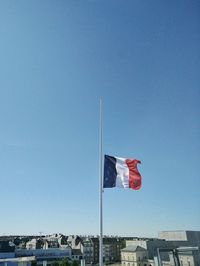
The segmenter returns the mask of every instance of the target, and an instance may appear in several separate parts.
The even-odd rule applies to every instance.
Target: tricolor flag
[[[138,161],[140,160],[132,159],[128,159],[116,157],[105,155],[104,162],[104,174],[103,187],[106,188],[118,187],[125,188],[131,188],[135,190],[137,190],[141,188],[141,176],[137,168],[137,164],[142,162]]]

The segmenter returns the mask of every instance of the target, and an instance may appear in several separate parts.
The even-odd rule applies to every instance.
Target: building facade
[[[139,246],[129,246],[121,250],[121,262],[122,266],[147,266],[148,253],[146,249]]]

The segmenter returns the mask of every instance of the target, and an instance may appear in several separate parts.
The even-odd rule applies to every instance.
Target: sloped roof
[[[138,246],[129,246],[121,250],[123,252],[129,252],[144,251],[148,251],[144,248],[141,248],[143,247],[136,245]]]

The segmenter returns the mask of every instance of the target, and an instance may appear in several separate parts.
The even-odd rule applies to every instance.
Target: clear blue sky
[[[136,158],[143,161],[139,168],[143,178],[143,188],[138,191],[114,189],[106,189],[104,195],[104,234],[110,234],[132,236],[156,236],[159,230],[179,230],[183,229],[200,230],[200,103],[200,2],[196,0],[157,0],[153,1],[145,0],[32,0],[28,1],[0,0],[0,205],[0,234],[36,234],[40,231],[47,233],[61,232],[67,234],[98,234],[99,139],[99,99],[101,95],[104,103],[104,153],[116,156]]]

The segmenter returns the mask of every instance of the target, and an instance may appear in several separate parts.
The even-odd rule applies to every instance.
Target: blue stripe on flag
[[[116,158],[111,156],[105,155],[104,160],[104,175],[103,186],[104,188],[115,187],[116,185],[116,179],[117,175],[116,166]]]

